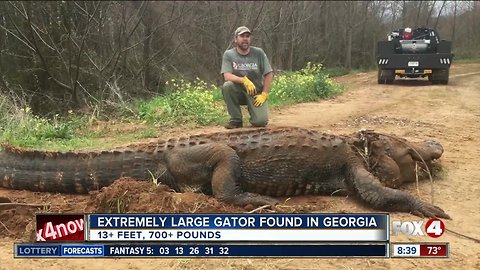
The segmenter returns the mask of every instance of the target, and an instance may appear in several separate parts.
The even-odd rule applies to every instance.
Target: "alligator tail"
[[[151,179],[150,172],[157,167],[158,161],[154,154],[137,150],[118,150],[95,152],[49,152],[19,149],[8,145],[2,145],[3,151],[0,151],[0,187],[12,189],[46,192],[75,193],[81,194],[107,186],[117,179],[124,176],[140,179]]]

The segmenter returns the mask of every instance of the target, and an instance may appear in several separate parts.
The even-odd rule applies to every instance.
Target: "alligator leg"
[[[269,205],[276,205],[278,201],[270,197],[242,191],[241,186],[241,176],[240,159],[234,150],[227,145],[210,143],[212,144],[202,144],[185,148],[176,148],[171,150],[166,154],[167,168],[170,174],[174,179],[177,186],[183,191],[194,190],[193,186],[200,187],[204,187],[200,190],[210,189],[215,197],[220,200],[237,205],[244,206],[249,204],[254,206]],[[210,188],[204,188],[209,185]]]
[[[390,157],[384,154],[378,155],[372,158],[369,170],[386,186],[392,188],[398,188],[402,184],[401,177],[401,172],[399,167],[397,163]]]
[[[414,197],[407,192],[382,186],[378,180],[370,173],[362,167],[353,165],[348,170],[348,175],[346,178],[347,183],[353,194],[356,194],[362,201],[379,210],[386,211],[390,211],[409,212],[420,217],[439,218],[443,218],[450,219],[449,215],[444,212],[441,208],[426,202],[424,202]]]

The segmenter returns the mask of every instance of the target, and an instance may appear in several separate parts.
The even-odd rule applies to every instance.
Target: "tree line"
[[[60,113],[69,110],[92,110],[101,111],[110,106],[128,102],[135,98],[162,95],[165,90],[165,82],[173,78],[193,79],[197,77],[209,82],[220,84],[222,79],[219,73],[223,52],[232,46],[233,32],[238,26],[245,25],[253,31],[253,45],[264,48],[275,70],[299,70],[308,62],[322,63],[327,67],[338,67],[346,69],[362,69],[374,67],[376,42],[384,38],[393,30],[405,27],[432,27],[437,29],[443,39],[452,40],[456,57],[478,57],[480,37],[480,4],[476,1],[240,1],[59,1],[1,1],[0,9],[0,94],[15,97],[22,100],[36,112],[41,114]]]

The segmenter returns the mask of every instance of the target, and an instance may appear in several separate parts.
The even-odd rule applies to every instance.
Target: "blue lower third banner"
[[[114,242],[152,242],[156,241],[169,242],[249,242],[283,242],[287,241],[294,242],[381,242],[389,240],[389,232],[388,228],[389,220],[388,214],[91,214],[86,216],[88,225],[86,236],[87,241]]]
[[[15,244],[15,258],[50,257],[58,258],[77,257],[87,258],[94,257],[110,257],[114,258],[121,257],[228,257],[388,257],[389,252],[387,243],[367,244],[351,243],[353,244],[236,244],[173,244],[171,245],[147,244],[40,244]]]

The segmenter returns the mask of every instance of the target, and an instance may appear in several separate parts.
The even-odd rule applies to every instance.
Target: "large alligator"
[[[409,212],[418,216],[450,218],[443,210],[436,206],[418,199],[404,191],[394,189],[404,182],[414,180],[415,161],[422,160],[427,164],[442,155],[443,149],[439,144],[432,141],[413,143],[372,132],[360,132],[351,136],[340,136],[328,135],[301,128],[262,128],[205,134],[129,146],[106,151],[86,152],[50,152],[25,150],[5,145],[0,153],[0,175],[1,187],[45,192],[86,193],[109,185],[122,176],[146,180],[155,178],[178,192],[190,191],[211,194],[220,200],[237,205],[274,205],[278,201],[272,197],[309,194],[314,195],[350,194],[377,210]]]

